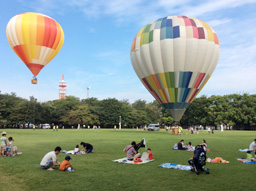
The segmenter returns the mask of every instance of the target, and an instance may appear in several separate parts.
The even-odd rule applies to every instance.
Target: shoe
[[[71,172],[74,172],[74,170],[71,170]]]
[[[51,168],[46,169],[50,171],[51,171],[55,170],[54,169],[50,167]]]

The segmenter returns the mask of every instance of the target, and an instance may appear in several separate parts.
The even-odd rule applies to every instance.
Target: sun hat
[[[65,160],[70,160],[71,158],[69,155],[65,157]]]
[[[7,135],[7,133],[6,132],[2,132],[2,135],[5,135],[3,134]]]

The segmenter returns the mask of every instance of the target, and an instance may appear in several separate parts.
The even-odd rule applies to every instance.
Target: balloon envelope
[[[29,12],[30,13],[24,13],[17,15],[10,19],[9,23],[7,25],[6,30],[7,38],[11,47],[20,58],[23,61],[33,74],[35,76],[37,76],[41,69],[46,65],[54,58],[61,48],[63,44],[64,40],[64,34],[62,29],[60,25],[53,19],[47,16],[42,14]]]
[[[169,111],[175,121],[180,121],[186,109],[207,82],[212,74],[218,62],[220,50],[219,42],[216,34],[210,26],[204,22],[195,18],[184,16],[169,16],[157,20],[143,27],[135,37],[132,44],[130,56],[133,67],[137,75],[143,84],[159,103]]]

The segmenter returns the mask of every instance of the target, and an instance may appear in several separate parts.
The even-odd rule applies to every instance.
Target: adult
[[[178,135],[182,135],[183,128],[182,127],[178,125]]]
[[[79,144],[83,146],[83,147],[82,151],[86,151],[84,152],[87,153],[87,154],[95,151],[93,151],[93,146],[91,144],[82,142]]]
[[[133,160],[133,158],[138,158],[140,157],[140,153],[137,153],[136,149],[135,151],[136,142],[134,141],[130,144],[132,145],[128,145],[122,150],[127,153],[127,159],[129,160]]]
[[[5,152],[4,154],[7,145],[8,143],[7,142],[7,138],[6,137],[7,133],[5,132],[3,132],[1,138],[1,155],[4,156]]]
[[[61,149],[61,147],[57,146],[54,151],[48,152],[43,158],[40,164],[41,168],[44,169],[49,170],[53,170],[52,166],[58,166],[61,164],[58,161],[57,157],[55,156],[58,155],[60,153]]]
[[[202,140],[202,145],[203,145],[207,148],[208,145],[207,144],[205,139]]]
[[[208,128],[208,134],[212,133],[211,132],[211,128],[209,126]]]
[[[253,151],[256,150],[256,139],[254,139],[254,141],[250,144],[249,149],[249,150]]]
[[[197,145],[195,149],[193,154],[192,159],[191,158],[188,162],[192,167],[192,169],[191,170],[196,172],[198,175],[199,171],[204,171],[202,167],[205,165],[206,157],[206,153],[203,145]],[[208,169],[207,172],[208,174]]]
[[[183,139],[181,140],[180,141],[177,145],[178,145],[178,150],[186,150],[186,148],[184,146],[184,140]]]

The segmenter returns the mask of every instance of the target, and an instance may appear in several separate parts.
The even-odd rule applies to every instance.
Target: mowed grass
[[[18,146],[19,151],[24,153],[20,156],[14,157],[0,157],[0,190],[62,190],[158,190],[219,190],[255,190],[256,183],[255,178],[256,164],[243,164],[235,159],[241,157],[246,157],[246,153],[242,153],[237,150],[241,149],[248,148],[250,143],[256,138],[256,131],[224,131],[226,132],[215,131],[215,134],[208,135],[207,131],[200,131],[200,134],[190,134],[185,130],[182,136],[175,136],[168,132],[162,130],[161,132],[151,132],[132,130],[90,130],[86,129],[60,130],[56,132],[40,129],[34,130],[17,130],[4,129],[8,133],[7,137],[12,136],[15,140],[13,145]],[[200,144],[203,138],[207,141],[208,147],[212,151],[207,153],[207,157],[213,158],[218,156],[230,161],[230,164],[217,164],[207,163],[207,167],[211,169],[209,176],[204,173],[197,175],[189,171],[159,168],[158,165],[167,162],[182,164],[187,165],[188,160],[194,152],[172,150],[172,146],[181,139],[185,139],[185,143],[191,141],[193,145]],[[58,146],[65,150],[73,150],[81,141],[91,143],[94,147],[96,153],[85,155],[71,155],[72,159],[70,162],[74,167],[75,173],[62,172],[57,169],[53,171],[42,170],[39,164],[44,155]],[[125,153],[121,150],[133,141],[139,142],[142,138],[146,138],[147,144],[152,150],[155,161],[141,165],[133,165],[114,163],[112,160],[124,157]],[[57,156],[60,161],[64,160],[66,155],[62,153]],[[145,150],[141,147],[140,151],[141,153]]]

